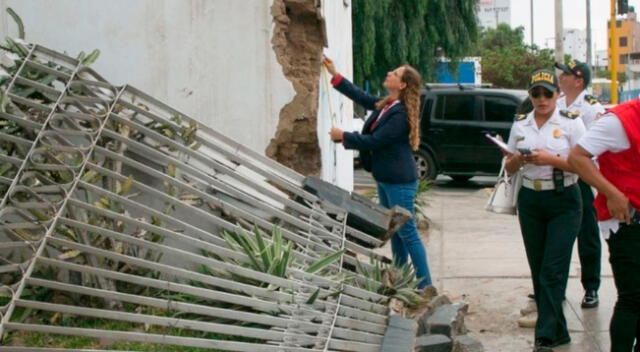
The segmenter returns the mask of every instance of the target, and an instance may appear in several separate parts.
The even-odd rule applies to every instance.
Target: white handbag
[[[485,208],[488,211],[501,214],[508,214],[515,215],[517,212],[517,203],[518,193],[522,184],[522,176],[520,171],[510,176],[507,174],[506,167],[506,158],[503,158],[501,168],[497,182]]]

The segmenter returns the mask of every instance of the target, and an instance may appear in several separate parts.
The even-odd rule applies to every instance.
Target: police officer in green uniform
[[[509,173],[522,172],[523,180],[518,197],[518,215],[528,261],[530,267],[538,313],[535,331],[535,352],[553,352],[552,347],[571,342],[562,307],[562,302],[567,282],[572,249],[581,222],[582,212],[582,202],[576,176],[567,162],[568,153],[585,131],[584,124],[577,114],[559,110],[556,105],[559,95],[558,79],[551,70],[538,70],[532,74],[529,84],[529,94],[534,110],[528,114],[519,116],[512,127],[508,144],[512,154],[507,156],[506,168]]]
[[[583,203],[583,217],[577,240],[579,257],[581,265],[581,282],[585,292],[581,307],[586,308],[597,307],[599,302],[597,293],[600,285],[601,257],[601,243],[595,209],[593,205],[594,195],[591,187],[581,180],[578,181],[581,192]],[[559,77],[559,87],[564,95],[559,98],[557,104],[559,108],[573,112],[578,113],[587,130],[598,117],[604,113],[604,109],[594,96],[587,94],[585,89],[589,85],[591,72],[587,64],[576,60],[571,60],[565,65],[556,62],[555,67],[562,71]]]

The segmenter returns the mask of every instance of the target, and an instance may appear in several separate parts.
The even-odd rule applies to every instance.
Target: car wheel
[[[417,150],[414,154],[416,164],[419,178],[422,180],[434,180],[437,175],[437,168],[434,160],[432,156],[427,152],[423,150]]]
[[[459,182],[465,182],[472,178],[474,176],[462,175],[449,175],[454,181]]]

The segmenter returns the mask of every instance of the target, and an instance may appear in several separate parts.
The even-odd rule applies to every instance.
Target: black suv
[[[527,92],[523,90],[493,89],[482,86],[448,85],[427,85],[422,94],[421,133],[421,145],[415,156],[420,177],[424,179],[435,179],[438,174],[445,174],[458,181],[465,181],[476,175],[495,175],[499,172],[502,154],[485,136],[485,134],[501,135],[506,142],[516,113],[517,106],[527,97]]]

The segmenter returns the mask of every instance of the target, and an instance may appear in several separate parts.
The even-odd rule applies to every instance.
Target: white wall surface
[[[352,102],[332,88],[330,84],[331,78],[327,72],[321,72],[320,83],[318,118],[318,138],[321,150],[322,169],[321,176],[324,180],[337,185],[347,190],[353,190],[353,152],[345,150],[342,145],[333,143],[330,139],[328,133],[333,124],[347,131],[352,131],[353,107]],[[327,26],[328,48],[325,48],[325,54],[333,59],[337,70],[347,78],[352,79],[353,70],[351,10],[352,10],[351,0],[324,0],[322,10]]]
[[[510,25],[511,21],[511,0],[479,0],[477,5],[478,9],[477,16],[478,14],[479,23],[482,27],[489,28],[496,28],[498,24],[504,23]]]
[[[262,154],[276,130],[280,109],[293,98],[294,91],[290,83],[284,76],[271,46],[273,27],[271,12],[272,0],[1,0],[0,34],[17,35],[16,26],[3,9],[8,6],[13,8],[24,20],[27,41],[44,45],[55,50],[75,55],[83,50],[87,53],[97,47],[103,53],[93,67],[113,84],[131,84],[203,123],[245,144]]]
[[[572,29],[565,28],[564,31],[563,43],[564,49],[565,54],[569,54],[574,59],[584,62],[586,61],[586,31],[584,30],[570,28]]]

